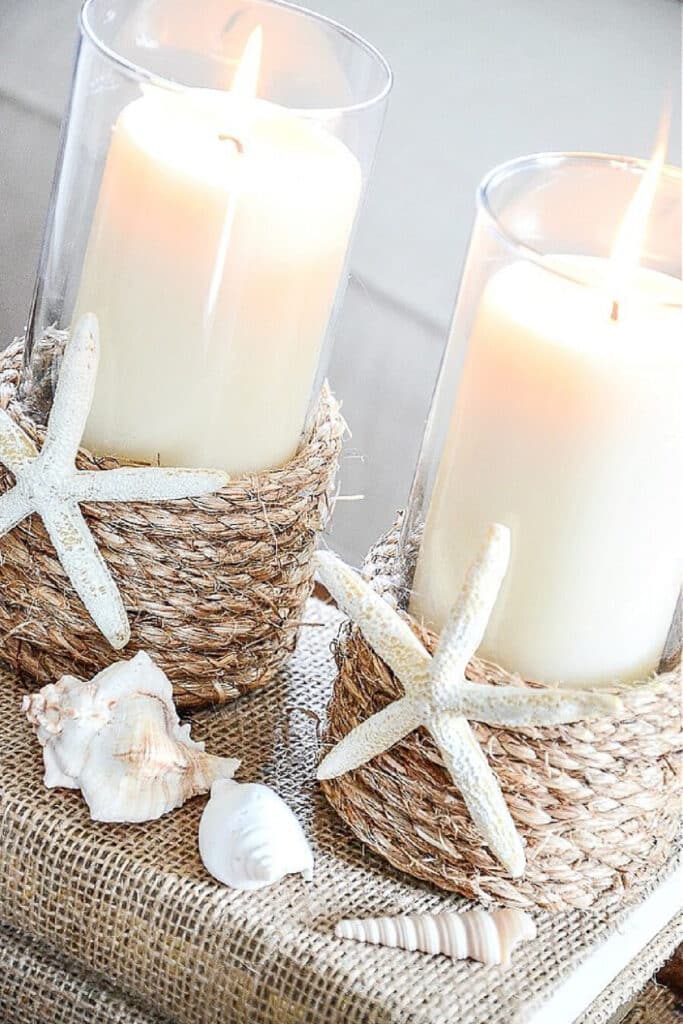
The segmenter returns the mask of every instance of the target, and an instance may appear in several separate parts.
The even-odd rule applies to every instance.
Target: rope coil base
[[[622,893],[649,880],[669,855],[680,824],[681,712],[681,668],[661,675],[647,687],[632,684],[615,687],[625,706],[623,717],[544,728],[505,729],[470,722],[489,760],[526,847],[527,869],[523,879],[511,880],[484,844],[428,733],[421,728],[361,768],[321,784],[327,800],[360,840],[399,869],[417,878],[477,900],[558,911],[591,906],[603,893]],[[386,665],[371,650],[356,627],[345,624],[335,649],[338,673],[328,714],[327,742],[334,744],[360,723],[402,694],[401,686]],[[371,550],[363,571],[389,600],[396,604],[395,580],[401,576],[395,529]],[[468,679],[502,685],[521,682],[497,667],[474,658],[467,670]],[[409,620],[416,634],[432,652],[438,637]]]
[[[64,573],[39,517],[32,516],[0,540],[0,656],[16,671],[36,684],[52,682],[65,673],[89,678],[118,657],[128,658],[144,648],[171,678],[177,705],[185,708],[229,700],[269,682],[295,647],[303,606],[313,587],[312,557],[317,535],[328,519],[345,426],[334,398],[325,386],[310,431],[293,458],[280,469],[237,477],[215,495],[163,503],[83,504],[82,510],[97,544],[121,592],[131,625],[131,641],[122,653],[114,652],[88,617]],[[39,445],[43,434],[25,414],[16,397],[24,345],[20,340],[0,354],[0,404]],[[131,463],[109,457],[99,458],[81,448],[77,461],[80,469],[110,469]],[[13,476],[0,465],[0,493],[13,484]]]

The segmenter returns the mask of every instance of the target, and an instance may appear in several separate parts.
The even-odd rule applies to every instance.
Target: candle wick
[[[619,304],[617,300],[612,301],[611,309],[610,318],[613,322],[617,322],[619,318]]]
[[[233,143],[239,155],[243,154],[244,150],[243,144],[238,138],[234,136],[229,134],[222,133],[218,135],[219,141],[228,141]]]

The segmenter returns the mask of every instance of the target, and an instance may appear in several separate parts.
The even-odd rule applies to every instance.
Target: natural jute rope
[[[83,511],[98,546],[122,594],[131,624],[132,640],[118,656],[99,633],[72,590],[39,518],[33,516],[0,540],[0,654],[8,664],[38,684],[53,681],[66,672],[88,678],[116,659],[146,649],[171,678],[178,705],[185,707],[230,700],[269,681],[294,649],[304,603],[312,589],[311,558],[317,535],[328,519],[344,427],[336,402],[325,387],[311,429],[295,456],[281,469],[238,477],[215,495],[160,504],[139,503],[83,505]],[[0,404],[41,445],[41,432],[26,415],[16,397],[23,347],[18,341],[0,355]],[[106,470],[123,463],[80,450],[79,467]],[[0,466],[0,493],[13,483],[10,473]]]
[[[499,780],[509,808],[526,845],[527,871],[520,881],[512,881],[484,845],[442,763],[435,744],[424,730],[419,730],[370,763],[338,779],[322,783],[327,798],[358,838],[394,865],[416,877],[472,898],[557,910],[591,905],[602,892],[617,893],[647,879],[666,858],[680,823],[681,805],[681,667],[648,683],[615,686],[625,705],[623,717],[549,728],[506,729],[471,723]],[[400,684],[354,628],[346,625],[335,649],[339,673],[328,713],[328,741],[332,743],[401,694]],[[371,551],[364,572],[390,600],[400,599],[397,533],[395,529]],[[501,685],[521,681],[493,665],[474,659],[468,669],[468,678]],[[437,638],[410,619],[413,629],[431,650]]]

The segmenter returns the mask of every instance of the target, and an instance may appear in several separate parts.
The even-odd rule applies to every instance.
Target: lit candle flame
[[[621,304],[633,285],[639,266],[649,217],[664,163],[666,150],[669,118],[665,117],[662,123],[654,153],[638,187],[627,209],[617,235],[612,251],[609,270],[608,285],[611,298],[611,309],[610,318],[614,321],[618,321]]]
[[[233,79],[231,91],[235,95],[246,98],[252,98],[256,96],[260,69],[263,37],[262,29],[259,25],[250,34]]]

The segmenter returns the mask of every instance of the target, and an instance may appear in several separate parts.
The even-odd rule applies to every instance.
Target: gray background
[[[367,36],[392,62],[396,80],[375,173],[352,258],[353,275],[338,334],[330,375],[353,433],[343,467],[342,494],[365,494],[364,500],[338,503],[332,541],[345,556],[356,562],[406,498],[443,347],[473,215],[473,195],[477,182],[490,167],[510,157],[542,150],[590,150],[650,156],[660,115],[667,101],[674,103],[668,159],[680,165],[681,6],[674,0],[309,0],[309,5]],[[0,0],[0,336],[3,342],[21,332],[27,314],[56,151],[58,124],[67,93],[79,0]]]

